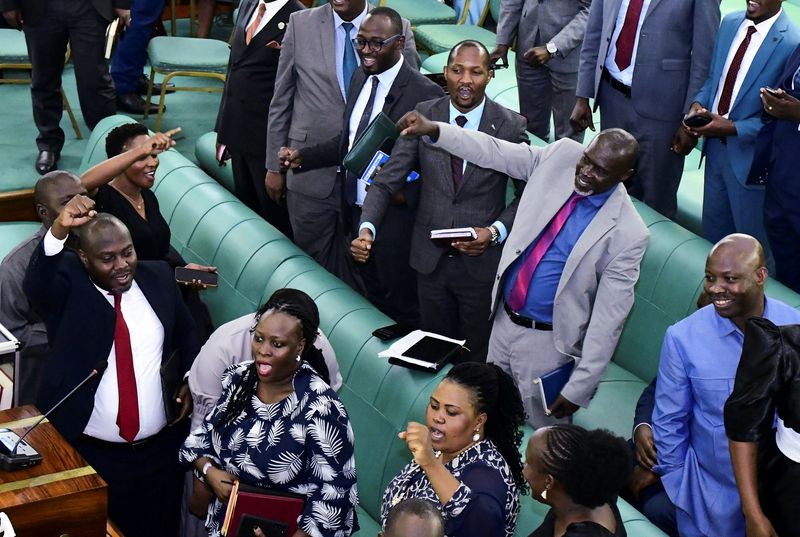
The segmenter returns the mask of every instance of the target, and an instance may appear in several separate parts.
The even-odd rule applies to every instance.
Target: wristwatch
[[[546,44],[546,49],[549,54],[550,54],[551,58],[553,57],[557,54],[558,50],[556,45],[551,41],[547,43]]]
[[[491,239],[490,244],[493,246],[497,244],[498,244],[500,238],[500,234],[498,229],[493,225],[492,225],[488,227],[488,231],[489,230],[491,235]]]

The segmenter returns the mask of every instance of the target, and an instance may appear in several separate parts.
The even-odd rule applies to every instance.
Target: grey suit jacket
[[[671,122],[686,113],[706,79],[720,21],[719,0],[652,0],[641,26],[631,91],[631,104],[641,117]],[[589,19],[581,52],[576,96],[588,98],[596,97],[603,67],[608,51],[622,0],[594,0],[590,10]]]
[[[320,7],[298,11],[291,15],[282,44],[274,92],[270,106],[268,119],[266,164],[267,170],[279,170],[277,154],[281,146],[288,146],[300,149],[328,141],[340,132],[345,105],[336,76],[335,38],[333,13],[330,3]],[[287,174],[287,189],[318,199],[327,198],[332,192],[336,175],[334,166],[307,172],[297,176],[290,170]],[[419,58],[416,52],[415,42],[407,20],[403,19],[404,34],[406,38],[404,56],[407,62],[414,68],[419,68]]]
[[[386,166],[379,172],[367,194],[362,210],[362,222],[371,222],[380,234],[380,225],[392,195],[403,187],[407,175],[412,170],[420,172],[421,192],[411,243],[410,264],[418,273],[429,274],[434,271],[444,251],[430,241],[430,230],[457,227],[486,227],[499,219],[510,232],[513,223],[522,189],[518,186],[516,199],[506,208],[505,198],[508,174],[490,167],[477,165],[468,157],[460,188],[456,192],[452,176],[450,154],[420,137],[401,137],[396,143]],[[525,133],[525,118],[486,98],[486,103],[479,127],[480,131],[514,143],[529,142]],[[479,281],[490,282],[494,276],[502,246],[489,247],[481,256],[464,256],[465,266],[471,277]],[[449,122],[449,97],[445,97],[421,103],[415,108],[427,117],[444,122]]]
[[[649,238],[649,233],[623,186],[619,184],[581,236],[568,258],[555,295],[553,318],[553,334],[555,347],[559,352],[576,358],[576,367],[562,394],[569,400],[582,406],[588,405],[613,354],[622,329],[634,301],[634,286],[639,276],[639,266]],[[509,143],[480,133],[462,131],[449,125],[439,124],[440,136],[436,145],[457,155],[467,155],[479,165],[489,166],[515,177],[527,178],[528,183],[520,201],[514,227],[506,241],[495,279],[493,294],[493,315],[497,310],[501,298],[504,273],[549,223],[574,190],[575,167],[585,148],[575,141],[563,139],[544,148]]]
[[[546,64],[549,69],[556,72],[573,73],[578,71],[581,44],[585,33],[590,7],[592,0],[502,0],[497,31],[497,43],[510,46],[516,37],[517,41],[516,49],[521,61],[521,55],[531,47],[545,44],[552,41],[558,49],[557,55]]]

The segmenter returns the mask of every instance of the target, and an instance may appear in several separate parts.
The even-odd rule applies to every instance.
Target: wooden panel
[[[51,423],[45,421],[25,439],[43,455],[43,461],[37,465],[10,473],[0,471],[0,509],[7,513],[18,535],[34,535],[42,537],[57,537],[66,533],[72,537],[100,537],[106,534],[107,514],[107,487],[104,481],[72,447],[64,440]],[[29,405],[0,412],[0,428],[10,428],[21,435],[41,413],[34,407]]]
[[[33,189],[15,191],[0,193],[0,222],[11,221],[36,221],[37,219],[35,211]]]

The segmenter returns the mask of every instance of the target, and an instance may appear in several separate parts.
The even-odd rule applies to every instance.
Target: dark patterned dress
[[[294,392],[283,401],[266,405],[254,395],[239,417],[226,427],[220,423],[235,387],[253,362],[247,361],[228,368],[222,378],[223,392],[217,405],[198,428],[188,437],[179,453],[179,460],[187,465],[204,456],[246,484],[307,495],[306,507],[299,520],[299,526],[312,537],[347,537],[358,528],[354,510],[357,503],[356,474],[353,447],[353,434],[347,414],[337,395],[306,363],[302,363],[293,380]],[[218,537],[224,521],[226,506],[215,497],[209,508],[206,524],[210,537]]]
[[[445,465],[448,471],[461,483],[452,498],[445,505],[441,504],[425,472],[412,460],[390,483],[383,496],[381,512],[381,525],[385,523],[389,510],[400,501],[413,497],[429,500],[439,508],[445,519],[445,537],[473,537],[479,534],[483,537],[513,537],[519,510],[519,493],[507,463],[491,441],[485,438]]]

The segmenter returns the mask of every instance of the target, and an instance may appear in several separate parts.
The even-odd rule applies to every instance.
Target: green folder
[[[353,146],[343,160],[344,167],[357,176],[361,176],[377,151],[382,150],[388,154],[385,148],[393,143],[399,136],[399,131],[393,121],[381,111],[370,123],[361,136],[355,141]]]

